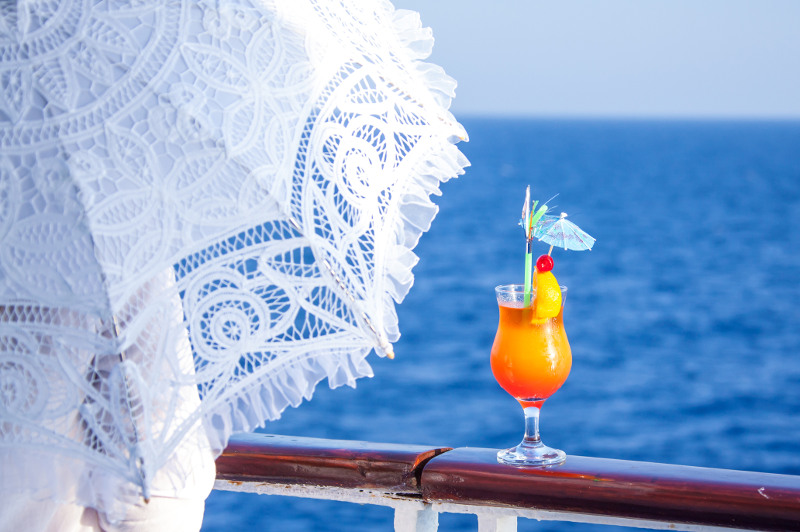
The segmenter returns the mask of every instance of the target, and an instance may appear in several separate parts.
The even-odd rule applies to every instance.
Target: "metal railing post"
[[[478,532],[517,532],[517,516],[499,516],[488,514],[478,514]]]
[[[420,503],[412,503],[410,504],[399,504],[395,507],[394,526],[395,532],[438,532],[438,513],[430,504]]]

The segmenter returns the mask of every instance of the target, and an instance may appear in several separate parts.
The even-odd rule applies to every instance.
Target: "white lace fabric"
[[[222,450],[232,432],[251,430],[308,398],[322,378],[335,387],[372,374],[365,357],[373,349],[382,355],[399,336],[395,308],[413,284],[414,247],[437,211],[429,196],[468,164],[453,143],[467,135],[447,110],[455,84],[440,68],[424,63],[433,41],[414,12],[395,11],[389,2],[369,0],[180,1],[92,0],[29,0],[0,4],[0,466],[4,476],[0,489],[33,491],[39,497],[81,503],[120,515],[143,494],[180,492],[191,487],[191,470],[202,467],[187,449]],[[19,461],[21,453],[36,460]]]

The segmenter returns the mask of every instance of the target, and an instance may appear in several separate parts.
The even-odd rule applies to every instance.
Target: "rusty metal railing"
[[[495,449],[433,447],[251,434],[234,437],[217,463],[217,489],[329,499],[394,507],[396,532],[436,532],[439,512],[476,513],[480,532],[515,532],[518,517],[607,524],[671,530],[800,530],[800,477],[795,476],[572,456],[561,466],[522,468],[497,464]]]

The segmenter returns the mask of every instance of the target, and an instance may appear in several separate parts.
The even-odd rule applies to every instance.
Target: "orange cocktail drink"
[[[574,250],[590,250],[596,240],[567,219],[567,214],[563,212],[558,217],[546,215],[549,208],[546,203],[537,209],[538,201],[531,202],[529,186],[526,191],[520,224],[525,234],[526,249],[525,258],[524,283],[520,285],[502,285],[495,288],[500,317],[496,335],[491,351],[491,366],[493,374],[500,386],[521,404],[525,418],[525,432],[522,442],[515,447],[497,452],[498,462],[521,466],[548,466],[562,463],[567,457],[563,451],[545,446],[539,437],[539,415],[543,403],[564,384],[571,369],[572,355],[563,324],[563,305],[566,288],[559,285],[553,273],[554,262],[551,253],[555,247]],[[533,244],[536,239],[550,245],[548,253],[539,257],[533,267]]]
[[[499,324],[496,336],[491,352],[491,369],[497,381],[504,390],[519,401],[523,407],[535,406],[540,408],[543,402],[560,388],[568,377],[571,367],[571,352],[563,324],[563,307],[554,318],[537,318],[533,305],[524,308],[521,303],[500,301],[499,306]]]
[[[550,271],[542,272],[537,271],[533,290],[526,292],[523,285],[506,285],[497,287],[496,292],[499,311],[499,322],[491,353],[490,361],[493,374],[500,386],[521,404],[525,417],[525,433],[522,442],[515,447],[499,451],[498,458],[499,462],[517,465],[551,465],[563,462],[567,455],[562,451],[545,446],[540,439],[538,427],[540,410],[544,402],[564,384],[570,372],[572,360],[571,351],[563,324],[563,304],[566,287],[560,287]]]

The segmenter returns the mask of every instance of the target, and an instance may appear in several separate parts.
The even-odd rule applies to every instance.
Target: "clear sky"
[[[396,7],[419,11],[424,25],[432,28],[436,42],[430,61],[441,65],[459,84],[452,110],[457,114],[491,114],[548,116],[693,117],[800,118],[800,0],[517,0],[392,0]]]

